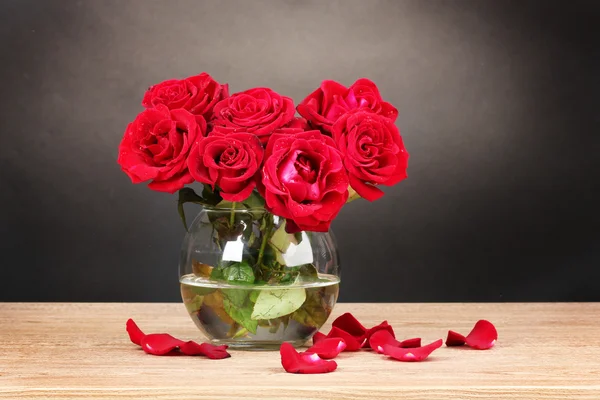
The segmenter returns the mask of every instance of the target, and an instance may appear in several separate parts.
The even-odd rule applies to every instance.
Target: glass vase
[[[198,328],[215,344],[226,344],[233,348],[264,349],[278,349],[282,342],[288,342],[295,346],[303,345],[323,326],[330,315],[338,299],[340,276],[339,258],[333,233],[307,232],[287,233],[285,229],[286,220],[268,212],[263,208],[236,208],[234,203],[231,208],[204,208],[195,219],[184,238],[180,259],[180,282],[182,298],[188,313]]]

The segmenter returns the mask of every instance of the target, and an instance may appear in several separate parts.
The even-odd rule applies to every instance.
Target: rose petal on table
[[[377,332],[384,330],[388,332],[395,338],[395,334],[392,327],[387,321],[384,321],[379,324],[369,329],[368,329],[364,336],[365,336],[366,340],[363,346],[363,347],[367,348],[371,348],[370,341],[370,337]]]
[[[465,339],[467,345],[475,349],[482,350],[489,349],[494,346],[498,338],[498,334],[496,329],[494,325],[490,322],[486,320],[479,320],[475,325],[471,332],[469,333]]]
[[[461,346],[465,345],[466,341],[466,337],[461,334],[451,330],[449,330],[445,344],[447,345],[445,346]]]
[[[316,344],[327,337],[328,336],[320,332],[316,332],[313,336],[312,338],[313,342],[313,344]]]
[[[353,336],[359,340],[367,333],[367,329],[350,313],[344,313],[333,321],[332,326],[340,329],[348,333]]]
[[[346,348],[346,344],[343,338],[326,338],[319,341],[311,347],[305,352],[310,353],[315,353],[320,357],[324,359],[331,359],[336,357],[341,352]]]
[[[444,340],[440,339],[436,341],[425,346],[414,348],[403,348],[394,346],[386,343],[383,347],[384,354],[392,358],[400,361],[409,362],[413,362],[425,360],[431,353],[437,349],[442,346]]]
[[[376,332],[372,335],[370,340],[372,348],[378,353],[383,354],[384,350],[383,349],[384,345],[389,345],[402,348],[414,348],[421,347],[421,338],[413,338],[402,341],[399,341],[392,336],[387,330],[381,330]]]
[[[349,333],[339,328],[334,326],[328,334],[326,338],[341,338],[345,341],[346,345],[345,351],[358,351],[362,346],[366,340],[365,338],[358,339]]]
[[[154,355],[164,355],[169,353],[177,348],[181,346],[185,343],[181,340],[174,337],[169,334],[161,333],[157,334],[150,334],[146,335],[142,338],[141,343],[142,348],[146,353]]]
[[[197,355],[202,355],[207,357],[211,359],[223,359],[232,356],[225,350],[229,347],[227,345],[223,345],[217,346],[207,343],[203,343],[199,344],[193,341],[189,341],[182,344],[179,348],[180,352],[184,354],[192,356]]]
[[[137,325],[132,319],[128,319],[126,323],[126,329],[129,335],[129,337],[132,343],[136,344],[141,346],[141,341],[142,339],[145,335],[140,329]]]
[[[400,342],[396,340],[394,336],[390,332],[386,330],[379,330],[371,335],[370,340],[370,347],[378,353],[383,354],[384,350],[383,349],[385,345],[389,345],[397,347],[400,347]]]
[[[292,345],[288,343],[283,343],[280,348],[281,361],[282,365],[286,372],[290,373],[311,374],[333,372],[337,367],[337,363],[334,361],[328,361],[321,359],[316,353],[298,353]]]
[[[421,338],[411,338],[402,341],[399,343],[399,347],[406,348],[412,348],[421,347]]]

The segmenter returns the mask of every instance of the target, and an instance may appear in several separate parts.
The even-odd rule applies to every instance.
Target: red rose
[[[218,126],[225,127],[244,132],[252,133],[259,137],[262,143],[266,144],[271,133],[275,130],[284,126],[293,120],[295,112],[293,101],[291,98],[282,96],[268,88],[254,88],[246,91],[234,94],[232,96],[217,103],[214,109],[214,115],[211,124],[216,127]]]
[[[142,103],[143,107],[150,108],[162,104],[166,106],[170,109],[177,109],[182,108],[196,115],[201,115],[208,121],[211,117],[215,104],[228,96],[228,84],[220,84],[216,81],[208,74],[204,72],[199,75],[186,78],[182,80],[168,80],[150,87],[145,94]]]
[[[364,78],[358,80],[348,88],[332,80],[326,80],[322,82],[321,86],[302,101],[297,108],[299,113],[308,120],[312,127],[320,128],[327,132],[331,132],[332,125],[345,113],[354,109],[365,107],[376,113],[384,116],[395,122],[398,112],[396,108],[388,102],[383,101],[378,89],[374,82]]]
[[[204,136],[206,131],[206,122],[202,116],[196,116],[183,109],[169,110],[165,105],[159,105],[155,108],[147,109],[140,113],[133,122],[129,124],[119,147],[118,163],[131,179],[133,183],[140,183],[145,181],[152,180],[148,186],[153,190],[172,193],[180,189],[186,184],[194,181],[187,168],[187,157],[194,142],[200,137]]]
[[[351,187],[362,197],[370,201],[380,198],[384,193],[373,185],[380,184],[390,186],[399,182],[407,177],[406,169],[407,169],[409,155],[405,148],[399,131],[393,121],[380,115],[362,109],[358,109],[344,115],[337,120],[332,129],[332,136],[344,158],[344,164],[348,172]]]
[[[292,134],[274,133],[269,140],[265,154],[262,183],[260,189],[266,203],[266,208],[273,213],[287,219],[286,230],[291,233],[303,230],[327,232],[330,224],[345,203],[348,197],[348,179],[341,156],[332,139],[315,130]]]
[[[251,134],[238,132],[224,135],[213,132],[207,137],[199,141],[193,148],[188,161],[188,166],[191,174],[199,182],[219,187],[221,196],[226,200],[236,202],[246,200],[256,186],[257,174],[262,163],[264,151],[257,137]]]

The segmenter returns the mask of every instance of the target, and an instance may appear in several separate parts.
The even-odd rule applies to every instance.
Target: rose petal
[[[192,356],[197,355],[202,355],[207,357],[211,359],[223,359],[232,356],[225,350],[229,347],[227,345],[223,345],[217,346],[207,343],[199,344],[193,341],[189,341],[183,344],[179,347],[181,353]]]
[[[343,338],[326,338],[321,340],[316,344],[315,344],[306,351],[308,353],[315,353],[320,357],[324,359],[330,359],[334,358],[341,352],[346,348],[346,344]]]
[[[177,349],[182,353],[186,355],[203,355],[212,359],[220,359],[230,357],[226,350],[229,347],[225,345],[217,346],[207,343],[199,344],[193,341],[185,342],[168,334],[153,334],[145,335],[131,318],[127,320],[126,327],[127,331],[132,342],[141,346],[144,351],[149,354],[162,356],[171,352]]]
[[[146,353],[156,355],[164,355],[170,352],[186,343],[168,334],[162,333],[158,334],[150,334],[146,335],[142,338],[141,343],[142,348]]]
[[[345,331],[339,328],[334,326],[331,330],[327,336],[327,338],[343,338],[346,344],[346,348],[345,351],[358,351],[362,346],[366,340],[365,338],[357,338]]]
[[[398,341],[389,331],[385,330],[379,330],[371,335],[370,341],[371,347],[374,350],[378,353],[384,353],[383,349],[385,345],[389,345],[398,347],[403,348],[412,348],[421,347],[421,338],[415,338],[407,339],[403,341]]]
[[[324,334],[320,332],[316,332],[313,336],[312,341],[313,339],[313,344],[316,344],[321,341],[327,338],[327,335]]]
[[[327,361],[320,358],[317,354],[311,353],[298,353],[292,345],[288,343],[283,343],[280,348],[281,361],[282,365],[286,372],[291,373],[313,374],[314,373],[326,373],[334,371],[337,367],[337,363],[334,361]]]
[[[486,320],[478,320],[471,332],[466,337],[454,331],[450,330],[447,337],[446,342],[446,346],[458,346],[467,345],[475,349],[482,350],[488,349],[494,346],[498,338],[498,334],[494,325],[490,322]]]
[[[350,313],[344,313],[333,321],[332,326],[340,329],[348,333],[356,338],[361,338],[367,333],[367,329]]]
[[[372,349],[379,353],[384,353],[383,349],[385,345],[389,345],[398,347],[400,346],[400,342],[396,340],[394,336],[390,332],[386,330],[380,330],[373,333],[370,338],[370,345]]]
[[[485,350],[490,348],[494,346],[498,338],[498,334],[496,329],[494,325],[490,322],[486,320],[479,320],[475,325],[472,331],[467,335],[466,340],[466,344],[471,347],[475,349],[481,350]]]
[[[377,332],[384,330],[390,333],[392,337],[396,337],[392,327],[387,321],[383,321],[383,322],[367,330],[366,335],[365,333],[366,340],[363,346],[363,347],[367,348],[371,348],[370,341],[371,336]]]
[[[387,356],[395,359],[400,361],[411,362],[420,361],[424,360],[435,350],[442,346],[444,340],[440,339],[425,346],[414,348],[403,348],[394,346],[386,343],[383,347],[383,351]]]
[[[126,329],[129,335],[129,337],[132,343],[136,344],[141,346],[141,342],[143,338],[145,335],[140,329],[137,325],[132,319],[128,319],[126,323]]]
[[[466,340],[465,336],[461,335],[461,334],[451,330],[449,330],[445,344],[447,345],[445,346],[460,346],[465,345],[466,341]]]
[[[412,348],[421,347],[421,338],[410,338],[412,339],[407,339],[402,341],[399,343],[399,347],[406,348]]]

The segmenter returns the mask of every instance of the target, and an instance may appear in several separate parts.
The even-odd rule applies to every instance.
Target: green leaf
[[[251,318],[253,306],[253,303],[249,301],[249,291],[244,289],[223,289],[222,291],[224,296],[223,303],[225,310],[230,317],[250,332],[256,335],[257,322]]]
[[[301,243],[303,236],[302,237],[302,232],[297,232],[293,234],[293,239],[295,240],[291,241],[296,245],[299,245]]]
[[[319,291],[312,290],[308,293],[306,301],[303,306],[291,315],[291,318],[304,325],[320,328],[324,324],[331,313],[331,307],[323,302]]]
[[[256,303],[258,297],[260,293],[260,290],[254,290],[250,293],[249,297],[249,299],[252,303]]]
[[[345,202],[348,203],[357,199],[361,198],[361,196],[350,186],[348,186],[348,190],[349,194],[347,201]]]
[[[224,274],[223,272],[225,268],[213,268],[212,273],[211,271],[210,279],[219,281],[221,280],[225,280]]]
[[[286,223],[284,219],[284,221],[272,235],[269,241],[271,245],[282,253],[286,252],[290,244],[289,234],[285,231],[285,227]]]
[[[190,300],[184,301],[185,306],[188,312],[188,313],[192,314],[197,312],[199,311],[201,307],[203,302],[204,296],[196,295]]]
[[[256,240],[256,236],[254,232],[254,231],[251,230],[251,225],[250,228],[251,232],[248,239],[247,240],[247,246],[251,248]]]
[[[206,206],[213,206],[221,201],[221,197],[217,192],[213,192],[209,185],[204,185],[202,192],[202,196],[198,195],[192,188],[186,187],[179,190],[178,195],[178,207],[177,205],[178,212],[187,232],[188,228],[183,205],[189,202]]]
[[[275,261],[279,264],[281,265],[285,265],[286,263],[282,253],[279,249],[272,244],[269,244],[275,257]]]
[[[265,201],[263,197],[255,190],[254,190],[248,198],[241,202],[247,208],[263,208],[265,205]]]
[[[318,277],[318,272],[313,264],[305,264],[301,266],[300,266],[298,270],[299,276],[305,278],[309,278],[312,280],[316,280],[320,277]]]
[[[300,308],[306,299],[306,291],[302,288],[292,288],[290,289],[280,289],[262,290],[257,299],[251,317],[253,320],[272,319],[287,315],[295,311]]]
[[[232,283],[239,283],[250,284],[254,283],[255,279],[254,273],[252,268],[247,262],[243,261],[242,262],[233,264],[227,267],[223,271],[223,277],[227,282]]]

